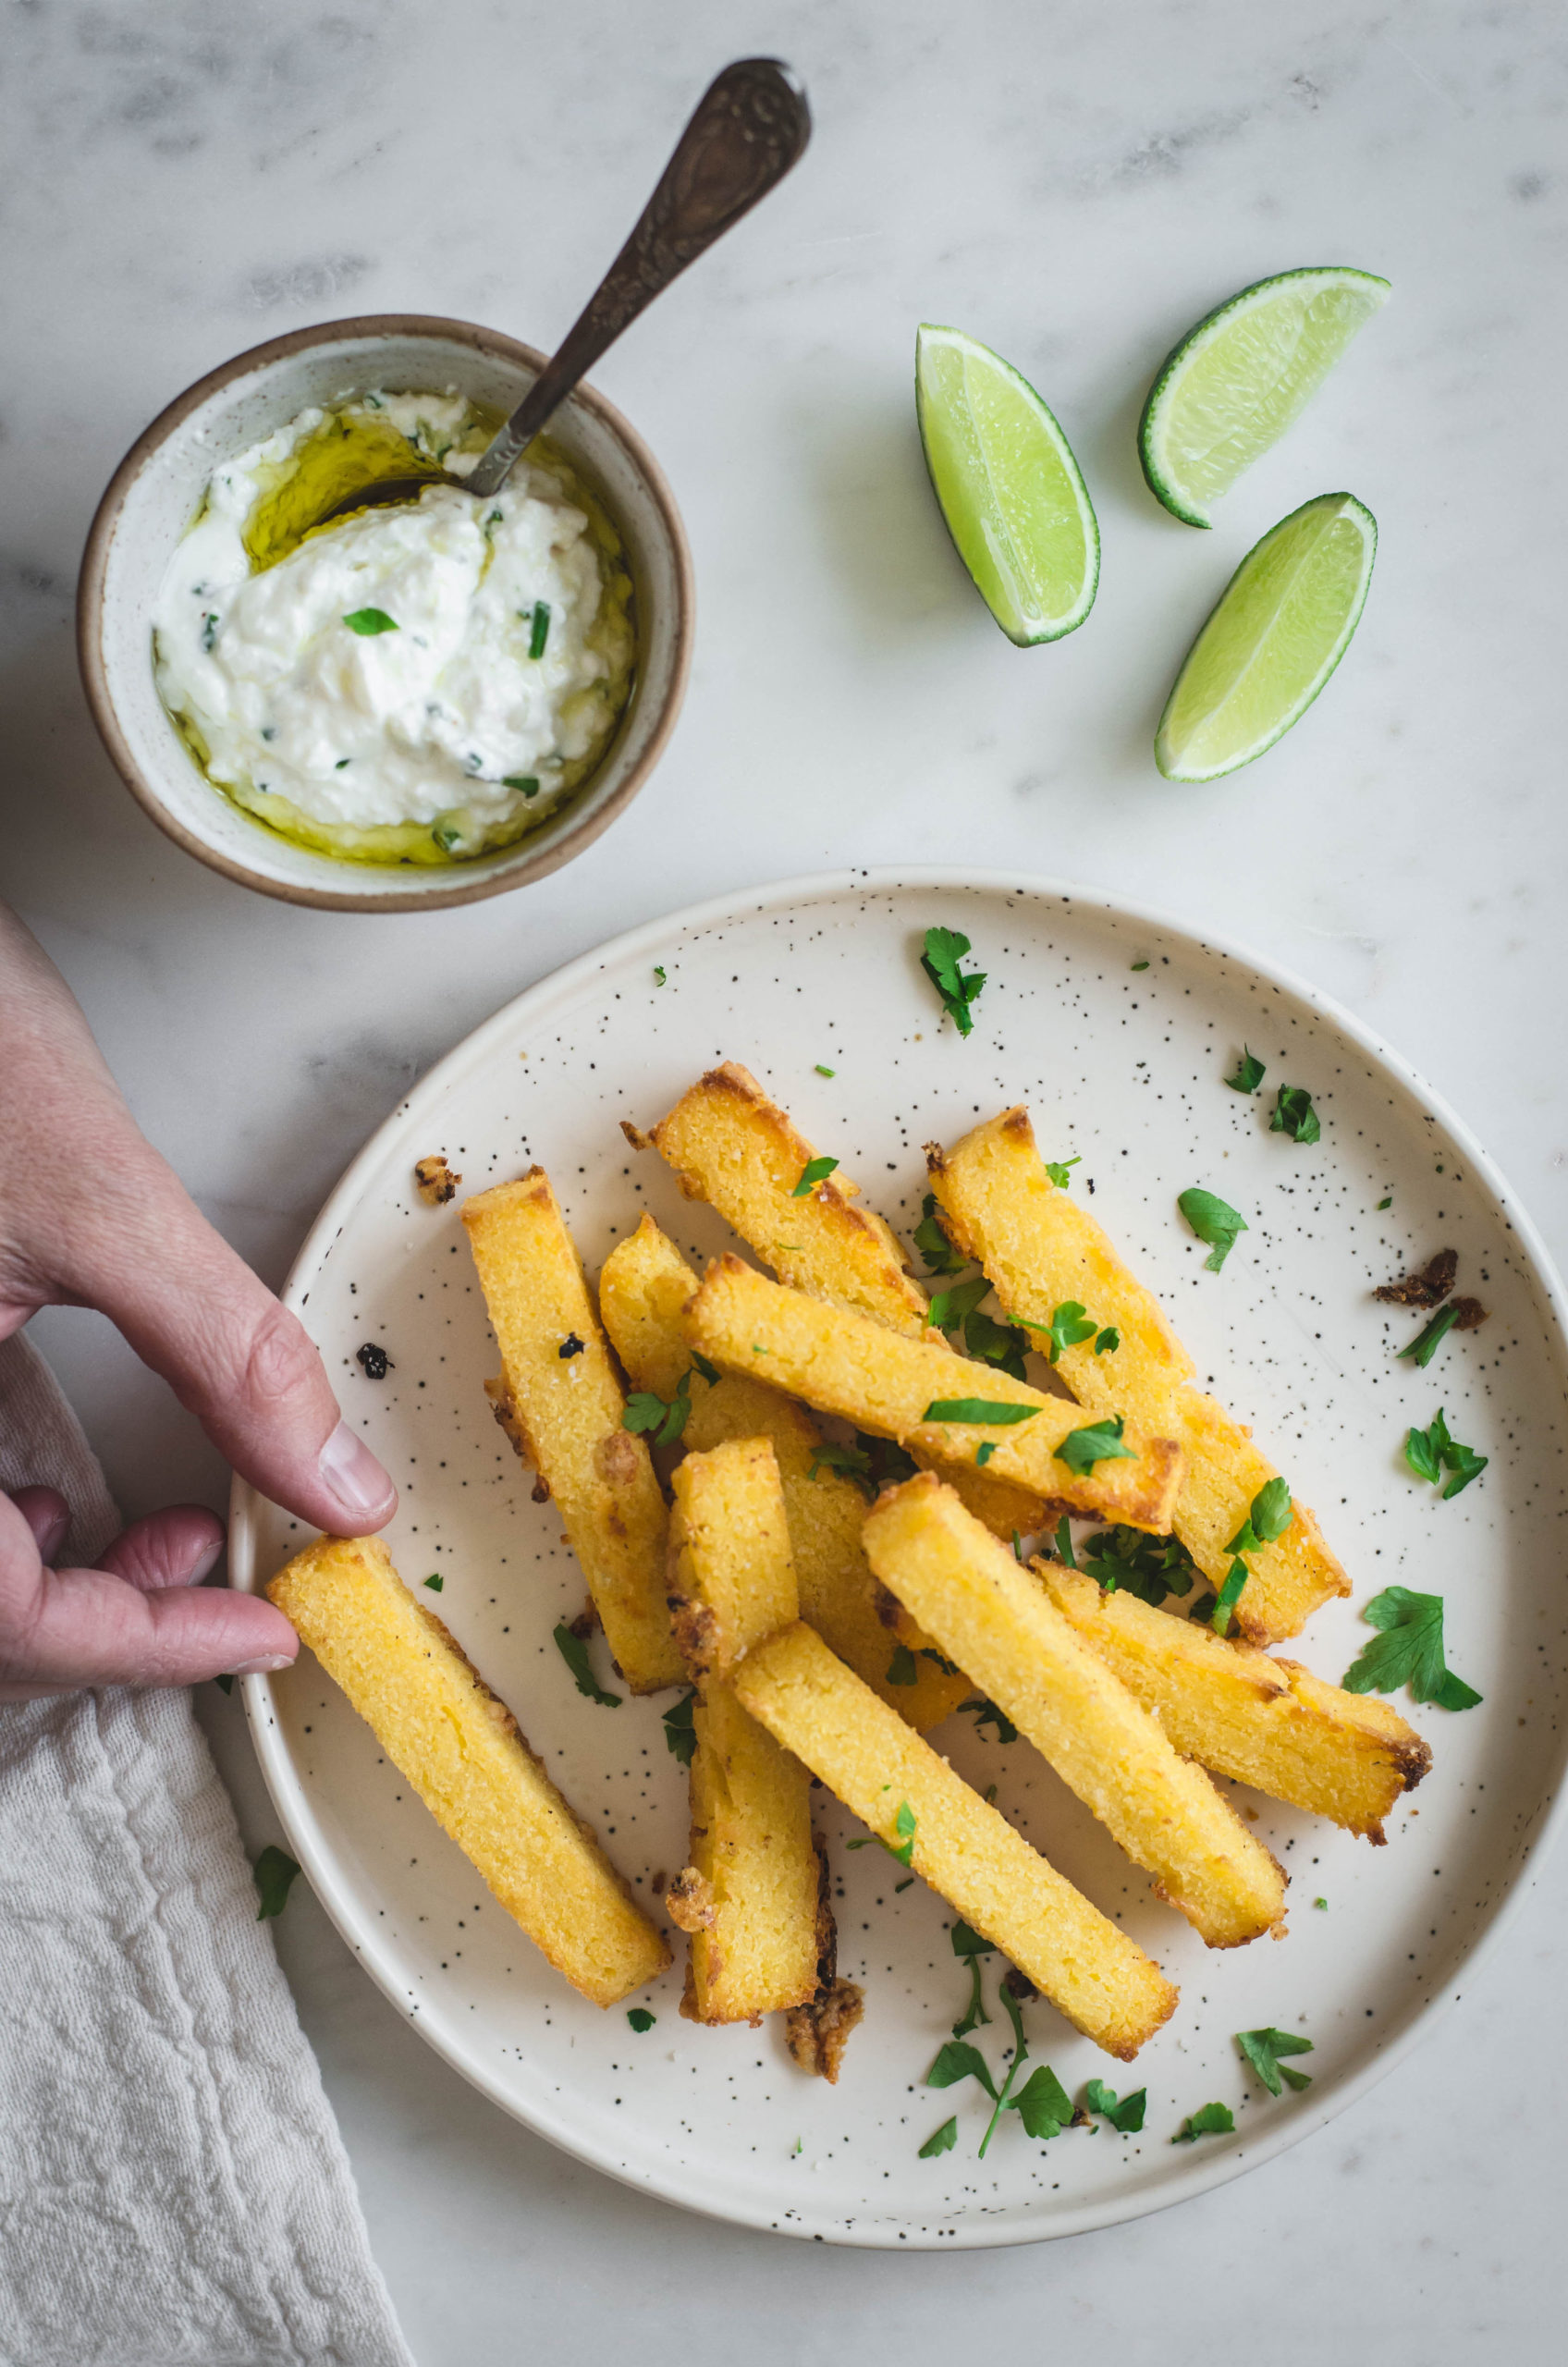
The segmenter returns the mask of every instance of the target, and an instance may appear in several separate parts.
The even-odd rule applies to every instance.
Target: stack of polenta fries
[[[636,1693],[692,1686],[691,1861],[668,1888],[667,1911],[689,1938],[684,2014],[710,2025],[782,2013],[796,2060],[832,2079],[862,2003],[839,1976],[826,1861],[809,1813],[815,1776],[1102,2050],[1129,2060],[1173,2012],[1178,1993],[1153,1961],[952,1770],[923,1735],[976,1690],[1028,1739],[1211,1947],[1282,1932],[1286,1876],[1211,1779],[1223,1774],[1380,1843],[1384,1817],[1430,1763],[1426,1743],[1384,1702],[1343,1692],[1267,1651],[1348,1584],[1317,1527],[1241,1425],[1193,1386],[1194,1366],[1159,1307],[1037,1150],[1026,1111],[1014,1108],[928,1158],[932,1211],[952,1250],[977,1261],[1009,1321],[1049,1343],[1053,1391],[953,1349],[891,1231],[741,1066],[706,1073],[647,1136],[691,1197],[712,1203],[776,1279],[726,1254],[700,1280],[649,1216],[607,1258],[595,1301],[544,1170],[472,1196],[461,1212],[503,1362],[493,1406],[565,1527],[619,1670]],[[611,2005],[667,1968],[670,1950],[438,1619],[405,1588],[376,1539],[320,1539],[276,1576],[268,1590],[511,1915],[583,1995]],[[1211,1584],[1227,1634],[1096,1582],[1074,1567],[1064,1515],[1173,1538]],[[820,1417],[846,1423],[908,1472],[868,1501],[872,1453],[827,1439]],[[1060,1519],[1060,1557],[1022,1562],[1019,1544]],[[646,1434],[650,1404],[673,1463],[667,1493]]]

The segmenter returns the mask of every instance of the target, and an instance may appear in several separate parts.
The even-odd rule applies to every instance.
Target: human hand
[[[383,1527],[396,1509],[396,1490],[372,1453],[342,1418],[319,1356],[301,1326],[202,1218],[172,1171],[138,1131],[68,990],[29,933],[0,905],[0,1339],[11,1335],[45,1304],[91,1306],[109,1316],[141,1359],[161,1375],[234,1467],[263,1492],[318,1528],[363,1535]],[[192,1588],[218,1558],[223,1531],[214,1516],[191,1506],[164,1511],[132,1526],[104,1555],[99,1574],[43,1569],[65,1534],[58,1500],[48,1490],[26,1490],[0,1503],[0,1698],[112,1683],[184,1684],[230,1668],[287,1664],[299,1647],[291,1626],[265,1599]]]

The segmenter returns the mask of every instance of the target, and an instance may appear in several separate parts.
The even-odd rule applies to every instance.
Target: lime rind
[[[916,337],[916,409],[928,475],[953,544],[997,622],[1017,646],[1032,646],[1062,638],[1084,622],[1096,596],[1100,562],[1099,529],[1088,491],[1068,439],[1048,406],[1019,371],[980,342],[951,327],[923,323]]]
[[[1207,529],[1213,523],[1207,509],[1291,426],[1365,323],[1386,302],[1390,284],[1377,276],[1343,265],[1295,269],[1251,285],[1209,313],[1179,341],[1156,375],[1139,424],[1139,451],[1145,480],[1160,503],[1188,524]]]
[[[1231,773],[1266,753],[1300,719],[1335,671],[1357,627],[1369,587],[1378,542],[1377,520],[1355,497],[1342,492],[1317,497],[1275,524],[1243,559],[1191,647],[1170,693],[1155,740],[1156,761],[1162,775],[1174,781],[1203,782]]]

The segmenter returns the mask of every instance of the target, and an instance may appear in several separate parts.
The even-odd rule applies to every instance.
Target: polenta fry
[[[1171,1526],[1219,1592],[1232,1564],[1229,1541],[1240,1529],[1259,1490],[1277,1475],[1273,1466],[1215,1401],[1189,1386],[1195,1367],[1155,1300],[1123,1265],[1098,1222],[1067,1191],[1054,1184],[1040,1159],[1026,1110],[1020,1106],[974,1129],[950,1150],[927,1146],[929,1175],[944,1224],[958,1247],[979,1260],[1007,1313],[1016,1320],[1048,1326],[1057,1306],[1072,1301],[1121,1337],[1115,1351],[1097,1355],[1090,1340],[1061,1349],[1057,1368],[1082,1405],[1093,1413],[1119,1410],[1140,1430],[1179,1438],[1187,1461]],[[1349,1583],[1307,1507],[1297,1501],[1289,1527],[1250,1554],[1248,1578],[1232,1612],[1236,1627],[1246,1639],[1260,1645],[1296,1633],[1322,1601],[1349,1592]]]
[[[681,1663],[670,1635],[664,1593],[668,1512],[644,1441],[622,1428],[626,1402],[570,1234],[545,1171],[535,1166],[521,1181],[499,1185],[468,1199],[461,1213],[503,1362],[502,1380],[489,1388],[518,1453],[539,1472],[583,1571],[615,1661],[634,1692],[649,1692],[681,1682]]]
[[[1284,1912],[1285,1877],[1278,1863],[1220,1796],[1207,1774],[1180,1755],[1163,1728],[1003,1548],[932,1475],[925,1474],[883,1494],[866,1521],[866,1551],[876,1574],[930,1629],[1043,1756],[1212,1948],[1243,1945],[1279,1925]]]
[[[766,1371],[770,1380],[816,1407],[949,1464],[974,1463],[983,1453],[1000,1475],[1084,1515],[1161,1531],[1168,1527],[1181,1474],[1182,1452],[1172,1441],[1125,1435],[1123,1458],[1102,1457],[1087,1468],[1075,1468],[1060,1452],[1083,1426],[1083,1408],[1039,1392],[992,1367],[981,1366],[772,1282],[728,1255],[712,1266],[682,1318],[689,1343],[728,1371]],[[971,1400],[1025,1410],[1017,1424],[928,1416],[933,1404],[964,1404]]]
[[[1301,1667],[1167,1615],[1121,1591],[1105,1595],[1090,1578],[1042,1561],[1032,1565],[1052,1600],[1084,1638],[1158,1720],[1178,1750],[1219,1773],[1328,1819],[1378,1845],[1384,1840],[1383,1821],[1402,1794],[1417,1784],[1431,1765],[1429,1746],[1388,1703],[1327,1685]]]
[[[1178,1993],[1138,1945],[1088,1901],[837,1659],[803,1622],[753,1649],[732,1672],[732,1686],[743,1707],[1024,1975],[1082,2031],[1108,2053],[1129,2061],[1173,2012]]]
[[[702,1688],[693,1714],[691,1867],[704,1900],[704,1918],[691,1932],[684,2015],[702,2023],[756,2020],[766,2013],[803,2005],[817,1993],[819,1952],[819,1865],[812,1834],[807,1771],[742,1709],[724,1679],[738,1655],[798,1616],[798,1599],[782,1489],[768,1441],[731,1440],[707,1453],[690,1453],[674,1473],[670,1547],[670,1604],[677,1638],[688,1647],[688,1665]]]
[[[931,1640],[905,1613],[894,1611],[873,1579],[861,1539],[866,1502],[860,1487],[820,1460],[823,1436],[802,1406],[748,1374],[723,1374],[713,1386],[695,1381],[681,1441],[690,1449],[708,1450],[732,1438],[766,1437],[772,1445],[782,1486],[802,1614],[844,1661],[917,1731],[924,1732],[950,1713],[973,1688],[964,1675],[943,1673]],[[670,1401],[691,1367],[691,1352],[681,1328],[681,1311],[698,1287],[698,1277],[646,1214],[636,1230],[611,1253],[599,1280],[600,1315],[632,1384]],[[905,1657],[895,1665],[913,1682],[894,1686],[888,1677],[900,1644]]]
[[[533,1755],[511,1714],[483,1682],[441,1621],[408,1590],[380,1539],[322,1538],[276,1574],[265,1589],[374,1732],[381,1748],[546,1959],[588,1998],[607,2008],[656,1976],[671,1960],[663,1937],[635,1905],[589,1827],[578,1819]]]

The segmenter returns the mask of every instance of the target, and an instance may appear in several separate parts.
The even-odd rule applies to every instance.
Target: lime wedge
[[[1377,522],[1363,504],[1345,492],[1312,499],[1272,528],[1243,560],[1183,662],[1159,724],[1155,744],[1158,767],[1170,780],[1204,781],[1230,773],[1262,754],[1296,722],[1332,674],[1356,629],[1370,582],[1377,544]]]
[[[1061,638],[1082,623],[1095,602],[1099,569],[1099,533],[1088,493],[1068,441],[1048,408],[1020,374],[991,350],[956,329],[925,324],[917,331],[916,411],[928,472],[953,543],[998,625],[1017,645],[1030,645]]]
[[[1282,273],[1241,291],[1198,324],[1170,354],[1156,378],[1140,422],[1139,449],[1145,480],[1162,504],[1191,525],[1211,526],[1207,505],[1229,491],[1242,473],[1290,427],[1359,329],[1385,302],[1390,288],[1383,278],[1347,267],[1320,267]]]

